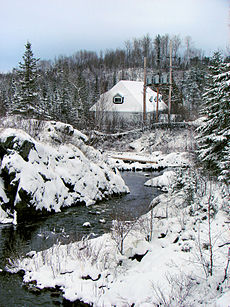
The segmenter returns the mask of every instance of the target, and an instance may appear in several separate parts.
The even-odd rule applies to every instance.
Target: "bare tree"
[[[112,237],[116,244],[120,253],[123,255],[124,253],[124,242],[127,237],[133,229],[134,226],[136,225],[138,218],[135,219],[131,221],[125,221],[125,216],[120,216],[120,217],[113,221],[112,231],[111,233]]]
[[[171,38],[172,44],[173,57],[176,58],[178,57],[178,52],[181,45],[181,37],[180,39],[179,35],[175,35]]]
[[[132,227],[131,226],[128,222],[121,220],[115,220],[113,221],[112,232],[112,237],[114,241],[115,241],[119,251],[123,256],[124,250],[124,242]]]
[[[184,40],[185,44],[185,49],[186,47],[185,54],[185,61],[187,65],[190,64],[191,55],[192,45],[192,40],[191,36],[186,36]]]
[[[196,283],[193,277],[180,273],[182,274],[176,275],[170,275],[166,276],[166,281],[168,285],[166,288],[168,288],[169,292],[167,293],[160,287],[153,284],[152,286],[153,290],[154,299],[153,300],[154,306],[163,306],[167,307],[176,306],[185,307],[183,306],[191,307],[195,305],[189,301],[195,286],[197,284]]]
[[[210,180],[210,190],[208,200],[208,230],[209,248],[209,275],[212,276],[213,274],[213,246],[212,241],[211,224],[211,208],[213,199],[212,192],[212,183]]]

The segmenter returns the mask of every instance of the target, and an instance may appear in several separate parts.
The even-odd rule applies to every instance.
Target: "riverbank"
[[[124,172],[120,174],[128,187],[129,185],[130,193],[109,199],[88,207],[82,206],[66,208],[62,212],[41,218],[34,221],[30,220],[25,223],[18,223],[16,226],[11,224],[0,225],[0,271],[3,270],[0,274],[0,280],[1,306],[43,306],[47,307],[59,305],[67,306],[67,300],[63,302],[62,290],[57,291],[56,288],[39,290],[34,285],[28,287],[24,285],[22,275],[5,273],[4,269],[9,259],[16,259],[32,251],[39,251],[46,250],[58,242],[63,245],[81,240],[83,236],[87,236],[91,234],[92,237],[102,235],[110,231],[112,224],[112,220],[117,218],[124,219],[134,219],[149,211],[149,204],[153,197],[161,193],[157,188],[145,187],[144,184],[147,179],[154,177],[162,173],[154,172],[148,173],[146,178],[146,173],[140,172]],[[84,223],[90,223],[90,227],[83,227]],[[55,291],[56,297],[53,296]]]
[[[48,248],[38,251],[31,249],[27,255],[11,257],[7,270],[13,273],[25,271],[23,279],[26,286],[37,291],[53,288],[62,291],[64,298],[71,302],[80,300],[97,307],[108,306],[155,306],[159,305],[178,306],[218,306],[227,307],[229,272],[228,252],[229,248],[229,188],[213,180],[208,180],[193,163],[193,153],[194,139],[191,131],[184,132],[182,138],[170,139],[171,131],[164,131],[164,141],[161,145],[157,130],[154,135],[145,133],[140,139],[133,140],[131,144],[124,140],[126,151],[120,151],[119,148],[111,147],[101,154],[109,167],[115,171],[133,171],[162,169],[163,175],[158,178],[151,179],[146,177],[145,186],[161,189],[163,193],[156,197],[152,195],[150,209],[133,218],[129,218],[125,212],[119,216],[114,216],[111,231],[96,238],[85,237],[80,241],[73,240],[66,244],[55,243]],[[119,201],[124,208],[128,205],[120,199]],[[87,227],[88,234],[93,230]],[[87,220],[85,226],[90,226]],[[127,151],[128,146],[133,150]]]
[[[65,245],[58,244],[45,251],[37,253],[30,253],[24,258],[14,260],[9,267],[10,272],[25,271],[24,282],[29,285],[39,289],[60,287],[64,297],[71,301],[81,300],[94,306],[132,306],[154,306],[165,302],[170,306],[226,306],[227,297],[229,297],[227,264],[228,258],[229,218],[227,213],[228,201],[220,187],[212,182],[201,185],[196,195],[201,202],[192,203],[188,200],[186,190],[175,189],[176,180],[173,185],[175,190],[157,197],[152,203],[153,210],[133,222],[115,221],[111,232],[94,239],[87,239]],[[210,192],[213,196],[210,215],[207,214]],[[210,263],[210,247],[211,243],[213,259]],[[208,227],[211,218],[211,229]],[[210,242],[210,233],[213,241]]]

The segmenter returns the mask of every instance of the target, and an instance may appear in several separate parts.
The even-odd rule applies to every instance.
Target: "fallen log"
[[[158,162],[150,160],[146,160],[133,158],[124,157],[114,156],[109,156],[114,159],[119,159],[125,161],[135,162],[144,163],[149,163],[158,164]]]

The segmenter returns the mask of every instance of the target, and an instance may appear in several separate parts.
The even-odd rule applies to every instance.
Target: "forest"
[[[99,53],[82,50],[69,57],[60,56],[53,61],[35,59],[33,54],[31,42],[26,42],[25,51],[18,68],[7,74],[0,74],[0,104],[2,116],[18,114],[27,119],[52,120],[70,124],[75,128],[87,132],[101,128],[89,110],[102,94],[121,80],[143,81],[144,76],[143,59],[147,58],[147,75],[162,74],[169,71],[169,45],[172,45],[172,87],[171,112],[177,115],[178,121],[191,121],[203,116],[205,120],[198,130],[197,140],[199,149],[199,153],[202,163],[216,175],[229,180],[229,91],[229,52],[215,51],[211,57],[205,57],[203,51],[195,48],[192,38],[188,36],[183,40],[178,36],[171,37],[167,34],[153,38],[148,35],[141,38],[125,41],[125,49],[108,50]],[[168,103],[169,84],[160,86],[160,91],[166,104]],[[116,132],[116,122],[103,127],[105,132]],[[118,128],[129,130],[134,127],[128,127],[124,125]]]
[[[171,37],[167,34],[152,37],[148,34],[143,37],[130,39],[124,42],[124,48],[110,49],[99,52],[81,50],[70,56],[59,56],[53,60],[40,60],[34,58],[31,44],[28,41],[22,63],[10,73],[0,75],[0,99],[1,115],[12,114],[22,114],[27,117],[42,119],[51,119],[68,123],[79,129],[86,127],[95,128],[95,123],[89,113],[89,109],[98,99],[100,95],[121,80],[143,81],[143,58],[147,57],[147,75],[169,72],[169,45],[172,40],[172,59],[173,69],[172,92],[172,112],[180,115],[182,120],[194,119],[199,115],[205,78],[210,60],[201,49],[195,48],[191,37],[180,38],[177,34]],[[160,90],[166,105],[168,100],[168,86],[162,86]],[[24,89],[30,86],[30,102],[26,101]],[[26,81],[27,64],[29,68],[31,79]],[[22,108],[23,100],[25,101],[26,107]]]

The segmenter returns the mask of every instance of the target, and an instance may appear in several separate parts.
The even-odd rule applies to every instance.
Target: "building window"
[[[122,104],[124,101],[124,97],[119,94],[116,94],[113,98],[113,103],[116,104]]]

